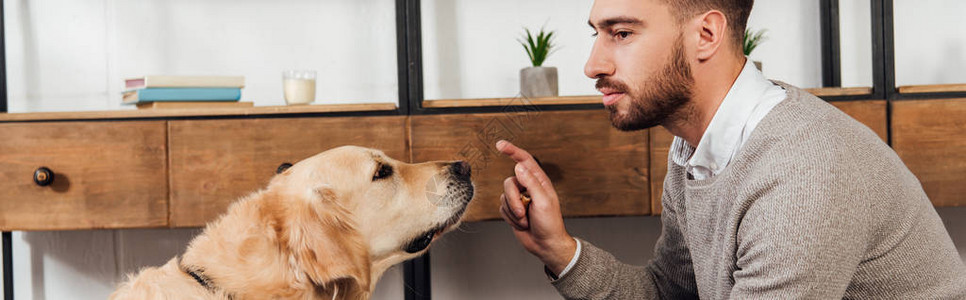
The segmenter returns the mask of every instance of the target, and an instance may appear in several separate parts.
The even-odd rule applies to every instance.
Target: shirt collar
[[[739,75],[718,108],[703,135],[698,146],[694,147],[679,137],[675,137],[671,150],[673,161],[681,166],[690,168],[702,168],[710,171],[712,175],[720,173],[730,162],[746,134],[744,133],[746,123],[760,100],[772,84],[754,65],[752,61],[748,59]]]

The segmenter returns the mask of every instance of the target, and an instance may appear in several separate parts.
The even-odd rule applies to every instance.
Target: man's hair
[[[742,55],[743,38],[748,18],[754,4],[754,0],[663,0],[670,8],[671,12],[675,17],[678,23],[681,24],[693,17],[711,10],[720,10],[725,16],[728,23],[728,28],[731,32],[731,38],[738,50]]]

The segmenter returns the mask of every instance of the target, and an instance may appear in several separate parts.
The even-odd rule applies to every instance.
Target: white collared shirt
[[[680,137],[675,137],[670,149],[673,162],[685,168],[694,180],[701,180],[713,177],[723,171],[737,154],[758,124],[776,105],[786,98],[786,93],[784,89],[765,78],[749,59],[745,64],[741,72],[715,113],[696,148]]]

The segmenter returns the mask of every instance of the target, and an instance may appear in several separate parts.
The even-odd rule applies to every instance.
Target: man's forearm
[[[656,299],[660,298],[659,290],[649,269],[645,267],[628,265],[620,262],[609,253],[586,242],[581,242],[582,250],[577,262],[568,272],[552,282],[554,286],[565,299]]]

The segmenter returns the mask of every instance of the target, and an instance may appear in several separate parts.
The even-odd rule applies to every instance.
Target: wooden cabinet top
[[[369,112],[392,111],[397,108],[397,103],[373,103],[369,104],[339,104],[317,105],[273,106],[262,106],[242,108],[217,108],[195,109],[156,109],[68,112],[5,113],[0,113],[0,122],[41,121],[121,119],[146,119],[192,117],[244,116],[325,113],[358,112]]]

